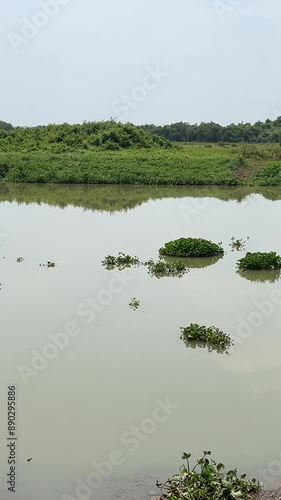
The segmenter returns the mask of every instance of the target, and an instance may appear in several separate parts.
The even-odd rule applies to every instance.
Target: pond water
[[[231,252],[231,237],[249,239],[246,243],[246,251],[281,251],[281,193],[276,189],[265,189],[255,193],[245,189],[88,186],[18,186],[5,184],[0,186],[0,315],[1,347],[0,464],[1,500],[11,498],[6,488],[7,460],[6,390],[8,385],[17,385],[17,498],[24,500],[115,499],[146,500],[159,493],[154,482],[178,471],[183,450],[198,458],[203,450],[212,450],[214,459],[264,480],[269,488],[281,482],[281,360],[281,282],[278,275],[271,273],[240,275],[236,273],[236,263],[246,252]],[[108,271],[100,265],[103,257],[122,251],[145,260],[158,257],[158,249],[166,242],[183,236],[202,237],[223,243],[226,253],[223,259],[190,263],[190,271],[182,278],[151,278],[144,267],[122,271]],[[180,328],[192,323],[218,326],[236,339],[228,355],[200,349],[188,349],[180,339]],[[128,305],[133,296],[140,300],[140,308],[134,312]],[[48,261],[56,262],[55,268],[41,267]],[[268,479],[261,477],[263,468]]]

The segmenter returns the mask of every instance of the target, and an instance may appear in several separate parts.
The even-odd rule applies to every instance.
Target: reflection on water
[[[20,439],[18,448],[19,500],[61,500],[64,493],[74,499],[78,480],[83,481],[109,460],[113,452],[120,451],[123,460],[91,495],[96,500],[107,499],[150,500],[149,492],[155,493],[155,479],[164,480],[179,469],[181,452],[188,451],[198,457],[204,449],[211,449],[215,460],[253,475],[280,457],[281,382],[280,337],[281,305],[271,300],[281,289],[281,280],[249,281],[236,274],[237,255],[229,250],[232,235],[250,235],[247,251],[268,251],[281,248],[281,233],[271,229],[280,225],[281,207],[280,190],[264,190],[255,196],[245,189],[121,187],[111,186],[27,186],[1,184],[0,229],[0,258],[0,273],[1,389],[0,422],[6,422],[5,390],[8,385],[16,384],[18,389],[18,430]],[[180,237],[201,237],[215,241],[223,241],[225,256],[217,261],[211,260],[200,269],[200,261],[189,262],[189,272],[180,279],[151,279],[145,267],[108,271],[100,264],[104,257],[122,251],[145,260],[158,258],[158,250],[164,243]],[[179,337],[180,327],[191,323],[215,325],[237,339],[229,357],[200,348],[186,349]],[[156,425],[152,420],[158,400],[171,402],[177,409]],[[7,477],[7,456],[5,446],[0,446],[0,477]],[[141,301],[141,308],[134,314],[127,305],[134,296]],[[66,336],[66,326],[76,322],[81,332]],[[189,220],[182,216],[182,205],[196,208]],[[20,375],[19,365],[29,368],[27,386]],[[145,478],[147,473],[153,475],[147,482],[130,481],[139,474]],[[196,198],[207,196],[207,202],[200,211]],[[49,261],[57,264],[52,270],[38,265]],[[5,443],[5,424],[0,427],[0,439]],[[25,259],[20,265],[16,260],[20,255]],[[7,494],[0,492],[0,498],[6,500]],[[139,438],[133,433],[141,431]]]
[[[198,348],[203,349],[207,349],[210,353],[214,351],[218,353],[219,354],[225,354],[229,355],[229,353],[227,350],[227,349],[217,346],[213,346],[204,342],[200,341],[190,340],[185,339],[184,342],[187,348],[197,349]]]
[[[277,270],[269,270],[265,271],[261,270],[237,270],[237,274],[246,279],[253,282],[270,283],[274,283],[279,281],[281,276],[281,269]]]
[[[195,257],[189,258],[177,257],[163,256],[163,260],[164,259],[168,262],[173,262],[179,260],[185,264],[187,268],[192,269],[203,269],[212,266],[216,264],[222,259],[223,259],[223,256],[219,255],[221,256],[203,257]]]
[[[166,198],[183,198],[187,197],[196,198],[212,197],[221,200],[229,201],[232,200],[240,203],[244,202],[246,207],[252,207],[256,202],[255,196],[250,188],[242,187],[238,187],[194,186],[147,186],[139,185],[135,186],[97,185],[65,185],[17,184],[0,182],[0,201],[7,201],[28,204],[47,204],[63,208],[70,205],[91,210],[96,210],[112,212],[130,210],[150,200],[154,200]],[[265,198],[271,200],[281,200],[281,192],[278,187],[274,188],[260,187],[255,189],[255,193],[261,195]],[[189,207],[195,211],[199,209],[195,203],[195,207]]]

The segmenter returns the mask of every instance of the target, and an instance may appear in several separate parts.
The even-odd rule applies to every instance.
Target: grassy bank
[[[33,183],[102,184],[136,184],[159,185],[216,185],[233,186],[237,185],[270,186],[281,186],[281,148],[277,145],[226,145],[222,146],[207,144],[187,144],[176,148],[129,149],[116,151],[98,150],[54,153],[50,151],[14,152],[0,152],[0,177],[4,181]]]

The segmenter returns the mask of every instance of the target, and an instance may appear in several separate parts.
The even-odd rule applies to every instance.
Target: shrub
[[[237,263],[239,270],[276,270],[281,268],[281,257],[275,252],[264,253],[258,252],[254,253],[248,252],[244,258],[240,259]]]
[[[187,347],[190,347],[190,342],[199,342],[204,344],[211,352],[214,348],[218,348],[219,352],[225,352],[233,343],[230,336],[226,334],[219,330],[219,328],[213,326],[209,327],[204,326],[200,326],[197,324],[191,324],[185,328],[181,328],[182,335],[181,333],[180,339],[183,340]]]
[[[164,484],[157,483],[157,487],[161,489],[162,493],[161,499],[180,500],[203,500],[207,499],[222,500],[229,500],[239,498],[248,498],[253,495],[259,493],[261,489],[261,484],[255,479],[246,479],[246,474],[243,474],[239,477],[236,469],[225,471],[225,466],[221,463],[217,464],[214,460],[210,460],[206,457],[212,454],[210,451],[203,451],[203,457],[198,460],[195,466],[191,469],[190,461],[191,453],[184,453],[182,459],[187,461],[187,464],[182,466],[179,474],[175,475]]]
[[[169,242],[164,245],[159,251],[160,255],[164,255],[180,257],[206,257],[219,255],[223,255],[224,251],[220,244],[216,244],[210,241],[200,238],[180,238],[180,239]]]

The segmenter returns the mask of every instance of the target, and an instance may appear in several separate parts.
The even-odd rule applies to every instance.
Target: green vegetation
[[[111,270],[115,268],[122,270],[126,268],[135,267],[139,266],[140,264],[140,260],[137,256],[133,257],[129,255],[127,255],[119,251],[119,255],[117,257],[109,255],[102,261],[102,266],[106,267],[107,270]]]
[[[161,185],[212,185],[231,186],[254,185],[281,185],[281,149],[274,139],[275,135],[271,135],[269,145],[262,139],[263,144],[251,143],[251,137],[246,135],[243,140],[240,135],[233,135],[231,141],[225,142],[217,141],[211,134],[199,135],[204,140],[214,140],[213,144],[197,142],[181,143],[174,145],[165,137],[156,135],[157,128],[138,127],[131,124],[121,124],[112,120],[103,122],[89,122],[73,125],[66,124],[31,127],[14,127],[4,122],[0,122],[0,179],[12,182],[78,184],[138,184]],[[176,135],[172,134],[172,140],[182,140]],[[250,143],[239,142],[247,139]]]
[[[180,239],[168,242],[161,248],[159,250],[160,255],[163,255],[179,257],[206,257],[222,255],[224,254],[224,251],[220,244],[216,244],[210,241],[200,238],[180,238]]]
[[[274,120],[268,119],[264,122],[259,121],[254,124],[247,123],[231,124],[226,126],[222,126],[214,122],[197,124],[190,124],[186,122],[180,122],[169,125],[162,126],[148,125],[141,127],[150,133],[159,135],[171,141],[180,142],[218,143],[223,146],[227,143],[237,143],[241,142],[252,143],[279,143],[281,130],[281,115]]]
[[[136,310],[140,307],[140,300],[136,299],[136,297],[133,297],[130,302],[129,305],[129,307],[135,311]]]
[[[161,258],[156,262],[152,259],[144,263],[144,265],[148,266],[148,274],[152,277],[160,278],[167,277],[181,277],[185,275],[188,271],[187,267],[184,263],[180,261],[168,262]]]
[[[230,158],[223,155],[206,155],[196,151],[188,153],[184,150],[180,151],[175,149],[164,150],[157,148],[155,149],[108,151],[80,151],[56,154],[49,152],[15,153],[0,153],[0,178],[7,181],[16,182],[41,183],[128,184],[175,185],[237,185],[239,180],[229,165]]]
[[[203,451],[203,457],[199,459],[192,469],[190,463],[191,453],[183,453],[182,460],[186,460],[186,464],[180,468],[180,473],[176,474],[164,484],[157,483],[157,487],[161,489],[162,494],[161,499],[180,500],[223,500],[246,499],[260,492],[261,490],[261,484],[255,479],[247,479],[246,474],[238,475],[237,469],[230,470],[226,473],[225,465],[221,463],[217,464],[214,460],[210,460],[206,457],[211,455],[211,451]]]
[[[251,270],[276,270],[281,269],[281,257],[275,252],[264,253],[258,252],[254,253],[248,252],[244,258],[240,259],[237,263],[238,267],[240,271]]]
[[[81,124],[70,125],[66,123],[59,125],[52,125],[33,127],[21,127],[0,129],[0,152],[22,152],[20,153],[37,152],[62,153],[87,150],[95,151],[99,149],[104,150],[117,150],[135,148],[143,148],[147,149],[155,147],[171,147],[171,143],[164,138],[147,132],[140,128],[131,124],[121,124],[112,120],[101,122],[85,122]]]
[[[47,263],[45,264],[42,263],[38,265],[41,267],[54,268],[56,267],[56,263],[55,263],[51,261],[47,261]]]
[[[12,124],[5,122],[0,120],[0,132],[1,130],[5,130],[7,131],[12,129],[13,128]]]
[[[231,243],[228,245],[232,248],[231,249],[232,252],[236,250],[236,251],[240,251],[245,250],[245,246],[247,241],[249,238],[248,236],[245,240],[241,239],[243,238],[237,239],[234,237],[231,238]]]
[[[200,326],[197,324],[191,324],[187,327],[182,327],[181,330],[182,333],[179,339],[183,340],[187,347],[191,347],[197,343],[202,344],[201,347],[207,347],[210,352],[215,349],[218,352],[227,352],[227,350],[233,343],[230,336],[219,330],[219,328],[213,326],[209,327],[204,326]]]

